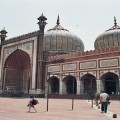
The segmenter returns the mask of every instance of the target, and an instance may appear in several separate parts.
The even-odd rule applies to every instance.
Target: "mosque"
[[[4,94],[8,95],[14,94],[29,95],[33,94],[38,95],[44,95],[49,92],[49,94],[61,96],[66,95],[73,95],[79,96],[83,95],[87,93],[99,93],[104,90],[109,94],[114,95],[120,95],[120,27],[117,25],[116,18],[114,18],[114,25],[109,29],[104,32],[97,37],[94,43],[94,50],[84,51],[84,44],[82,40],[78,37],[66,29],[61,26],[59,17],[58,15],[57,21],[55,27],[44,32],[45,27],[47,18],[42,14],[38,19],[39,30],[33,32],[9,39],[6,38],[7,31],[4,29],[0,31],[0,90],[0,94]]]

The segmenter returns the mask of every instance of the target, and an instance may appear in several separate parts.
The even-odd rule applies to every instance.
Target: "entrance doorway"
[[[94,76],[90,74],[84,74],[86,75],[82,76],[81,80],[82,80],[84,88],[84,93],[96,93],[96,80],[95,76]]]
[[[57,77],[53,76],[51,78],[50,77],[48,81],[49,87],[50,88],[48,88],[51,94],[59,94],[59,79]]]
[[[65,77],[63,81],[65,82],[66,90],[67,93],[70,94],[76,94],[77,92],[77,85],[76,78],[73,76],[69,75]]]
[[[101,78],[103,82],[105,92],[109,94],[116,94],[117,90],[118,88],[119,90],[119,80],[117,75],[113,73],[109,72],[109,73],[104,74]]]
[[[16,93],[19,93],[26,91],[27,92],[30,87],[31,71],[31,67],[30,56],[25,52],[21,50],[18,49],[15,51],[10,55],[8,57],[5,62],[4,67],[4,74],[3,89],[5,90],[9,89],[9,92],[11,89],[12,93],[18,94]]]

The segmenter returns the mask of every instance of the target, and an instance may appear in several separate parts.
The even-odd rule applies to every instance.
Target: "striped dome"
[[[114,17],[114,26],[111,28],[107,30],[102,34],[97,37],[94,44],[95,49],[99,49],[111,47],[120,46],[120,26],[117,25],[116,20]]]
[[[65,29],[60,25],[59,21],[59,17],[58,15],[57,24],[54,28],[53,28],[49,30],[45,33],[43,46],[43,50],[46,51],[53,53],[67,53],[79,51],[83,52],[84,50],[84,45],[81,39],[79,38],[75,35],[70,32],[68,31],[70,30]]]

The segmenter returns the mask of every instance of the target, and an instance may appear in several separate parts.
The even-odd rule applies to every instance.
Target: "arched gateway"
[[[63,82],[65,82],[66,93],[69,94],[74,94],[72,93],[76,94],[77,92],[77,85],[76,78],[73,76],[70,75],[66,76],[63,80]]]
[[[118,90],[119,92],[119,79],[117,75],[113,73],[109,72],[107,73],[103,75],[102,75],[101,79],[103,83],[104,89],[108,94],[113,94],[111,93],[115,94]]]
[[[49,86],[48,90],[49,88],[49,93],[52,94],[59,94],[59,79],[57,77],[53,76],[49,78],[48,81],[48,88]]]
[[[81,79],[83,83],[84,89],[84,93],[96,93],[96,80],[95,76],[94,76],[90,74],[86,74],[84,75],[83,75]]]
[[[9,55],[5,62],[4,67],[4,81],[2,87],[3,85],[3,90],[10,90],[8,91],[12,90],[12,92],[21,93],[21,92],[28,93],[28,92],[30,88],[30,84],[31,74],[30,76],[31,70],[31,66],[30,57],[27,53],[23,51],[18,49],[19,50],[14,51],[11,55]]]

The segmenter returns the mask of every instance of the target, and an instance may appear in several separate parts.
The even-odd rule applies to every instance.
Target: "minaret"
[[[7,36],[6,37],[7,31],[5,29],[4,27],[4,29],[0,31],[0,35],[1,43],[4,41]]]
[[[1,59],[1,55],[2,43],[6,40],[4,39],[8,36],[6,36],[7,32],[5,29],[4,27],[4,29],[0,31],[0,57]]]
[[[46,22],[47,18],[43,15],[43,12],[42,15],[38,18],[39,22],[38,23],[40,31],[40,32],[44,33],[45,26],[47,23]]]
[[[44,68],[43,65],[44,61],[43,46],[44,34],[44,30],[47,23],[46,22],[47,19],[43,14],[38,18],[39,22],[38,23],[40,31],[39,32],[37,43],[37,62],[36,77],[36,84],[37,94],[42,94],[42,93],[44,86],[43,72]]]

